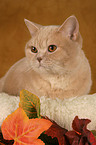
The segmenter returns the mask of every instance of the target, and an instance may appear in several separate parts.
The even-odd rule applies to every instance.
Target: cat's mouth
[[[48,72],[50,70],[46,67],[47,66],[41,63],[39,63],[38,67],[38,71],[41,70],[39,71],[44,71]]]
[[[40,63],[39,63],[38,68],[45,67]]]

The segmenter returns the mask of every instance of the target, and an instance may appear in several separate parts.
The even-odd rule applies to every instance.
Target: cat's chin
[[[36,66],[38,67],[32,67],[33,70],[37,73],[41,75],[43,74],[44,76],[44,74],[48,74],[48,72],[44,66],[40,65]]]
[[[56,75],[63,75],[65,73],[64,68],[60,67],[58,69],[58,67],[54,69],[54,67],[53,66],[49,67],[47,66],[46,68],[46,65],[42,63],[38,63],[37,65],[37,63],[33,66],[32,64],[32,68],[34,71],[42,76],[43,73],[43,77],[45,75],[46,76],[47,75],[48,76],[53,75],[51,76]]]
[[[56,75],[63,75],[58,72],[55,72],[54,70],[54,72],[50,69],[46,68],[42,66],[38,66],[40,67],[34,69],[35,72],[39,74],[39,75],[45,77],[43,76],[48,77]]]

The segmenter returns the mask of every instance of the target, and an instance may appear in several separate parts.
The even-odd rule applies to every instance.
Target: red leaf
[[[18,108],[18,109],[6,118],[3,123],[1,127],[2,132],[4,139],[9,140],[14,140],[14,145],[44,145],[44,143],[39,139],[38,138],[42,132],[43,132],[49,128],[52,124],[49,120],[43,119],[37,119],[39,118],[33,119],[29,119],[26,114],[22,108]]]
[[[76,116],[73,121],[72,126],[72,127],[76,133],[80,135],[84,132],[88,131],[86,127],[87,127],[87,123],[88,125],[91,121],[88,119],[78,119],[78,116]]]
[[[59,144],[60,145],[67,145],[65,139],[65,137],[64,136],[67,131],[67,130],[59,126],[56,122],[52,121],[53,124],[52,125],[46,132],[45,130],[45,134],[48,134],[46,135],[53,137],[51,138],[57,137]]]
[[[88,144],[92,145],[96,145],[96,140],[92,133],[92,132],[87,129],[87,124],[91,121],[87,119],[80,119],[76,116],[74,120],[73,121],[72,125],[73,129],[73,131],[68,131],[65,135],[69,141],[70,144],[75,145],[90,145]]]

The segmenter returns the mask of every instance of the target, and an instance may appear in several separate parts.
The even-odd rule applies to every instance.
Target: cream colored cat
[[[22,59],[12,66],[3,78],[1,78],[0,83],[0,92],[5,92],[12,95],[19,95],[20,91],[20,90],[25,89],[39,96],[48,96],[53,98],[57,97],[61,98],[61,99],[70,97],[83,95],[89,93],[91,85],[91,73],[89,64],[87,58],[86,58],[82,49],[82,38],[79,32],[79,24],[75,16],[71,16],[60,26],[42,26],[29,21],[25,19],[25,22],[30,32],[32,37],[28,43],[26,44],[25,51],[26,57]]]

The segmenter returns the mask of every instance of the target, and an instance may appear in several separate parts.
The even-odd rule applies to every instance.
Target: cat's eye
[[[49,45],[48,48],[49,53],[50,52],[54,52],[57,48],[57,46],[55,45]]]
[[[33,46],[29,47],[31,48],[31,52],[36,53],[38,52],[37,48]]]

